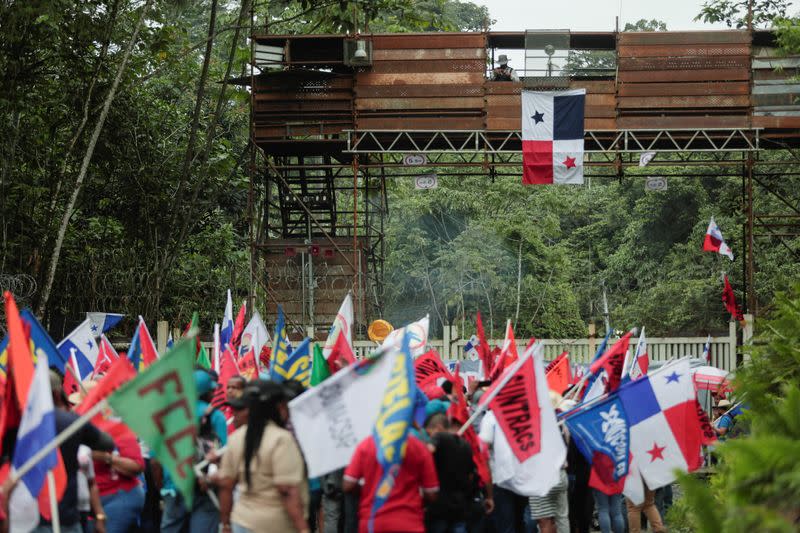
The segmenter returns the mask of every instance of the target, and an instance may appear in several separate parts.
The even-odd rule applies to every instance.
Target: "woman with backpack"
[[[282,386],[272,381],[259,380],[246,387],[244,397],[249,407],[248,424],[236,430],[230,437],[217,477],[220,500],[220,518],[222,531],[238,533],[309,533],[309,528],[306,515],[308,509],[309,495],[307,477],[302,455],[291,432],[286,429],[288,410],[286,392]],[[233,489],[238,483],[239,499],[233,504]]]

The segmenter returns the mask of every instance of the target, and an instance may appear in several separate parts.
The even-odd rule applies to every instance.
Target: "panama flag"
[[[324,357],[328,359],[333,351],[340,333],[344,332],[345,338],[347,343],[350,347],[352,353],[352,329],[354,317],[352,296],[349,291],[341,305],[327,337],[323,350]]]
[[[631,380],[635,380],[647,374],[649,367],[649,359],[645,334],[645,328],[643,326],[638,340],[634,357],[629,367],[628,374]]]
[[[708,365],[711,365],[711,342],[712,338],[710,333],[707,338],[706,342],[704,346],[702,359],[705,360]]]
[[[585,89],[560,92],[544,92],[522,91],[523,184],[583,184],[584,124]]]
[[[70,360],[74,349],[75,362],[80,375],[87,376],[92,373],[96,364],[99,353],[99,346],[95,339],[95,335],[92,329],[93,323],[88,317],[66,337],[57,346],[59,352],[65,361]]]
[[[720,230],[712,216],[708,226],[703,245],[703,251],[708,251],[715,252],[721,255],[725,255],[732,261],[735,259],[731,250],[725,242]]]
[[[629,473],[625,483],[624,494],[637,504],[644,502],[644,490],[642,478],[651,491],[676,481],[675,471],[690,472],[702,466],[701,446],[705,439],[698,414],[696,396],[689,360],[685,358],[665,366],[654,373],[641,379],[631,382],[620,389],[618,395],[624,408],[630,428],[630,452],[632,456]]]
[[[27,396],[27,403],[21,419],[12,464],[12,473],[23,466],[30,458],[55,438],[56,434],[54,410],[50,386],[48,363],[47,357],[40,357],[37,362],[32,380]],[[32,469],[22,476],[19,483],[11,494],[9,505],[11,512],[10,532],[27,532],[37,527],[39,523],[39,509],[38,496],[44,487],[48,471],[58,467],[58,452],[54,449]]]
[[[232,341],[234,326],[234,321],[232,311],[233,307],[230,288],[227,292],[227,300],[226,304],[220,332],[220,346],[224,349]]]
[[[106,332],[115,326],[124,318],[124,314],[97,312],[87,312],[87,318],[92,322],[92,331],[96,337]]]

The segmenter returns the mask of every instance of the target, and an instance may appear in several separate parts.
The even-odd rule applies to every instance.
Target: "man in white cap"
[[[508,58],[506,54],[501,54],[498,59],[499,66],[493,69],[492,74],[492,81],[514,81],[518,82],[519,78],[514,69],[508,66]]]

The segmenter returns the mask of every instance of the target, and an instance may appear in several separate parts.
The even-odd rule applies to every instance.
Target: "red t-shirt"
[[[110,466],[104,462],[94,461],[95,480],[99,490],[100,496],[105,496],[121,490],[128,491],[135,487],[140,483],[138,477],[131,477],[115,472],[116,479],[112,479],[112,472]],[[144,469],[144,462],[139,444],[135,437],[131,436],[124,436],[114,440],[116,449],[121,457],[132,459]]]
[[[392,532],[425,533],[423,501],[420,490],[435,491],[440,487],[432,454],[420,440],[410,434],[407,443],[406,453],[389,497],[382,507],[377,512],[374,523],[374,532]],[[362,441],[357,447],[349,465],[345,470],[344,477],[355,482],[363,480],[358,511],[360,533],[366,533],[375,493],[383,472],[376,458],[376,446],[372,436]]]

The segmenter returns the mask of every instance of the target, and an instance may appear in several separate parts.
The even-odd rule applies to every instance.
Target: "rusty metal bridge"
[[[345,293],[353,289],[359,325],[380,313],[384,248],[383,222],[387,207],[385,181],[394,176],[411,176],[446,168],[448,175],[518,175],[521,160],[520,97],[522,89],[586,88],[585,137],[587,176],[616,178],[638,163],[642,152],[657,152],[649,167],[685,165],[688,175],[738,176],[742,179],[745,249],[743,266],[749,312],[755,312],[755,240],[765,238],[788,247],[781,239],[800,235],[800,210],[779,193],[777,182],[796,176],[790,169],[800,165],[800,58],[780,54],[771,31],[739,31],[677,32],[583,32],[553,31],[340,35],[255,35],[252,41],[254,74],[238,81],[251,87],[251,136],[265,163],[252,165],[253,247],[265,260],[269,275],[261,284],[274,300],[284,303],[289,319],[324,331],[331,322]],[[489,71],[499,50],[525,52],[520,82],[490,81]],[[783,213],[753,213],[755,194],[774,194],[788,207]],[[424,166],[408,167],[408,154],[423,156]],[[782,152],[782,157],[764,157],[767,151]],[[561,64],[553,68],[554,55]]]

